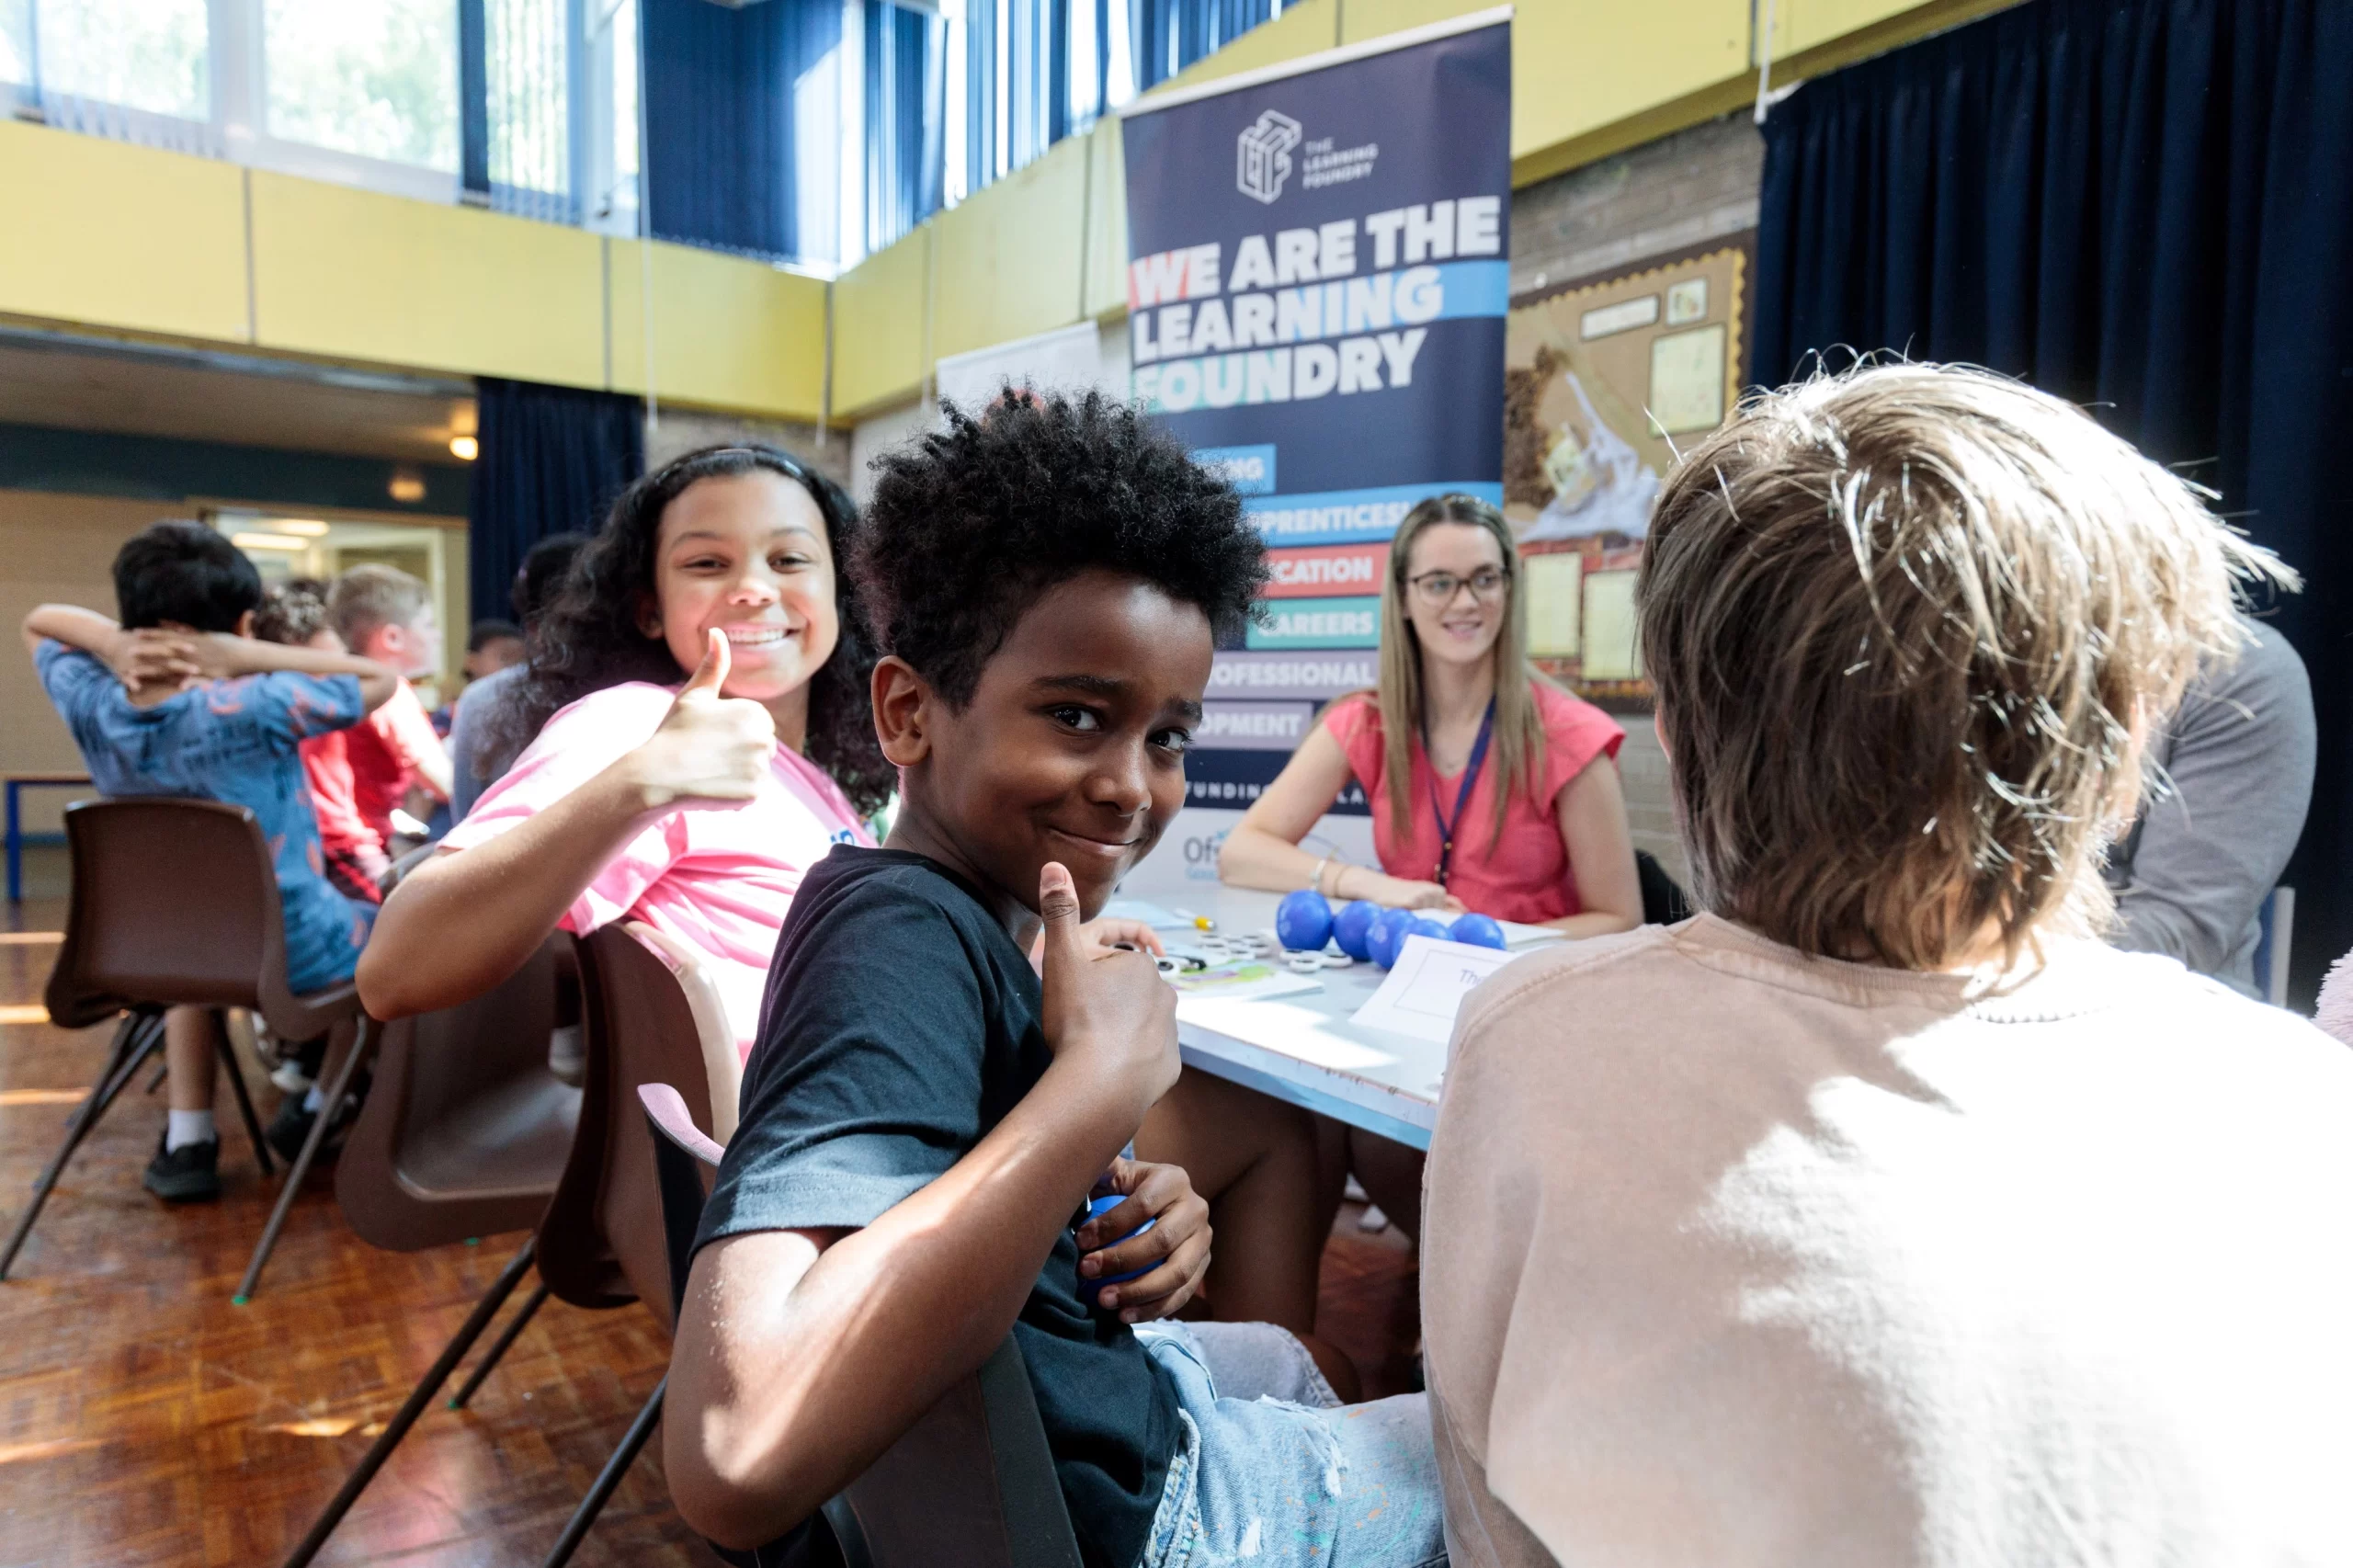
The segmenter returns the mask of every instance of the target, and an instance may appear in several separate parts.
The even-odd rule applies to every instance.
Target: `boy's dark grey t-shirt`
[[[745,1070],[739,1122],[701,1219],[697,1247],[726,1235],[777,1229],[863,1227],[950,1168],[1037,1083],[1052,1058],[1040,1031],[1041,987],[1026,957],[963,881],[919,854],[843,846],[810,870],[795,896],[771,965],[756,1044]],[[1130,1568],[1141,1559],[1179,1432],[1175,1391],[1128,1327],[1079,1297],[1074,1237],[1067,1226],[1054,1243],[1015,1325],[1084,1559],[1097,1568]]]

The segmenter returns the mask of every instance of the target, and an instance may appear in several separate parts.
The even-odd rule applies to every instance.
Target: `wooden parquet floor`
[[[77,1153],[0,1294],[0,1568],[268,1564],[281,1561],[522,1239],[520,1234],[413,1254],[381,1253],[360,1243],[341,1221],[327,1176],[313,1175],[250,1305],[229,1300],[277,1189],[260,1177],[223,1094],[223,1199],[214,1205],[166,1210],[137,1185],[161,1130],[161,1106],[131,1089]],[[494,1568],[538,1563],[665,1368],[667,1342],[640,1309],[586,1312],[551,1301],[463,1413],[431,1407],[360,1501],[318,1561]],[[63,909],[52,902],[0,911],[0,1227],[10,1226],[108,1048],[108,1031],[52,1029],[38,1006]],[[1324,1260],[1323,1332],[1357,1359],[1375,1395],[1408,1387],[1416,1327],[1415,1256],[1394,1233],[1362,1235],[1351,1210],[1342,1214]],[[639,1459],[574,1561],[580,1564],[715,1564],[668,1505],[656,1442]],[[265,1120],[277,1092],[249,1074]]]

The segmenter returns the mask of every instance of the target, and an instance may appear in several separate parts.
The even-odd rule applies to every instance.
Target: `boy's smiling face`
[[[1207,615],[1139,578],[1092,569],[1047,590],[1025,613],[981,672],[971,703],[957,712],[901,661],[886,658],[875,672],[875,710],[886,755],[904,770],[904,807],[892,842],[942,860],[1008,903],[998,912],[1011,919],[1013,903],[1034,912],[1042,866],[1060,861],[1073,875],[1085,917],[1093,918],[1120,877],[1152,849],[1185,799],[1184,760],[1211,670],[1213,641]]]

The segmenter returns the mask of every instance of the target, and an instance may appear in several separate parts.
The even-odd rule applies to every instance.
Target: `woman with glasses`
[[[1494,506],[1455,494],[1422,502],[1404,517],[1392,539],[1382,589],[1379,688],[1338,699],[1224,842],[1219,870],[1233,885],[1279,892],[1311,887],[1335,900],[1487,915],[1586,937],[1631,929],[1642,924],[1642,896],[1615,758],[1624,733],[1608,716],[1554,685],[1528,665],[1526,601],[1518,590],[1518,555],[1506,522]],[[1420,1154],[1383,1139],[1355,1133],[1350,1160],[1375,1201],[1413,1233],[1417,1228]],[[1378,870],[1309,853],[1298,846],[1352,779],[1362,786],[1372,812]]]
[[[1518,590],[1518,556],[1507,525],[1496,508],[1461,494],[1425,500],[1405,517],[1393,538],[1382,587],[1379,689],[1338,699],[1223,844],[1220,874],[1233,885],[1281,892],[1312,887],[1338,902],[1361,899],[1395,906],[1478,913],[1585,937],[1628,930],[1642,923],[1642,901],[1615,758],[1624,733],[1608,716],[1554,685],[1527,664],[1527,606]],[[1379,870],[1311,854],[1298,846],[1353,778],[1372,807]]]

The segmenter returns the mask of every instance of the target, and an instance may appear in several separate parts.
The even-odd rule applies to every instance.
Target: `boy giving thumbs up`
[[[1340,1412],[1302,1340],[1269,1324],[1150,1322],[1187,1298],[1208,1249],[1199,1202],[1182,1171],[1119,1158],[1179,1078],[1174,997],[1146,954],[1108,945],[1082,925],[1155,843],[1184,800],[1184,757],[1210,671],[1215,632],[1237,623],[1264,578],[1263,554],[1231,494],[1123,412],[1047,397],[961,418],[882,478],[856,567],[884,650],[871,683],[877,733],[901,779],[901,812],[883,848],[840,847],[804,880],[778,944],[737,1127],[704,1213],[674,1354],[665,1426],[665,1466],[682,1515],[722,1545],[753,1550],[798,1529],[1011,1333],[1028,1371],[1083,1560],[1107,1568],[1162,1568],[1256,1554],[1265,1568],[1429,1562],[1444,1551],[1426,1406],[1417,1395]],[[1128,1200],[1082,1228],[1072,1216],[1097,1183]]]

